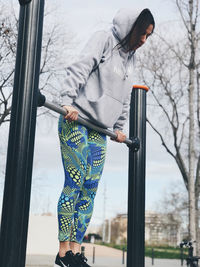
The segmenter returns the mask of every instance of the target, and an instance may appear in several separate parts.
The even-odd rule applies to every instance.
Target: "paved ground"
[[[84,243],[85,249],[85,254],[88,259],[88,262],[91,266],[96,267],[125,267],[126,265],[122,263],[122,251],[116,249],[105,247],[98,245],[96,245]],[[55,255],[27,255],[26,267],[53,267],[54,265]],[[155,258],[153,267],[176,267],[181,266],[181,264],[180,260],[162,260],[156,259]],[[149,267],[152,266],[152,262],[150,258],[146,258],[145,261],[145,267]],[[95,247],[95,252],[96,256],[95,259],[95,263],[92,263],[93,247]]]
[[[43,256],[39,255],[41,256],[27,256],[27,262],[26,267],[53,267],[54,265],[54,256]],[[88,264],[89,264],[93,267],[125,267],[126,265],[121,263],[121,259],[119,260],[111,258],[113,257],[108,258],[104,257],[96,257],[95,263],[93,265],[92,260],[92,258],[89,257],[88,260]],[[151,263],[151,259],[147,258],[145,260],[145,267],[150,267],[154,266],[155,267],[177,267],[181,266],[181,265],[180,261],[174,260],[160,260],[156,259],[153,266]],[[185,263],[184,266],[186,266]]]
[[[53,267],[54,263],[55,257],[58,251],[57,226],[57,218],[49,216],[30,216],[29,223],[28,239],[27,248],[27,256],[26,267]],[[125,267],[126,265],[122,263],[122,251],[116,249],[85,243],[82,245],[85,246],[85,254],[88,259],[89,264],[94,267]],[[159,260],[155,259],[154,267],[174,267],[181,266],[180,261],[172,260]],[[151,258],[146,258],[145,267],[151,267]],[[93,247],[95,247],[95,264],[92,263]]]

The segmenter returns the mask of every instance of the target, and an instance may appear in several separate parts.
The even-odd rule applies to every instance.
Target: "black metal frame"
[[[29,214],[32,173],[32,167],[34,146],[38,88],[40,64],[41,50],[44,7],[44,0],[33,0],[29,5],[27,1],[22,2],[25,4],[20,7],[18,40],[16,61],[13,94],[9,138],[4,192],[2,213],[0,237],[0,252],[1,256],[0,265],[4,267],[12,267],[10,266],[20,267],[25,266],[25,261],[27,238],[27,234]]]
[[[38,105],[39,107],[44,106],[49,109],[62,115],[67,115],[67,113],[65,109],[59,106],[47,101],[44,95],[43,96],[39,90],[38,95]],[[99,132],[103,133],[112,138],[115,139],[117,138],[117,134],[108,129],[102,128],[96,125],[95,125],[88,121],[80,117],[78,117],[78,122],[86,126]],[[138,151],[140,147],[140,142],[138,138],[136,137],[128,139],[127,137],[126,140],[122,143],[125,143],[130,149],[134,151]]]
[[[186,263],[188,267],[197,267],[200,265],[198,264],[200,257],[198,256],[193,256],[193,249],[194,251],[193,243],[196,243],[196,241],[189,241],[185,240],[181,242],[180,245],[182,257],[181,258],[181,265],[183,265],[183,247],[189,248],[188,249],[188,257],[186,257]]]
[[[20,5],[23,6],[28,4],[33,0],[19,0]]]
[[[25,266],[27,237],[29,213],[31,188],[33,155],[35,134],[36,115],[38,98],[38,90],[41,50],[43,21],[44,13],[44,0],[20,0],[20,5],[19,30],[15,73],[11,117],[9,136],[5,182],[0,237],[0,252],[1,254],[0,265],[4,267],[21,267]],[[128,238],[127,267],[144,267],[144,244],[145,202],[145,165],[146,133],[146,90],[139,88],[133,90],[131,101],[130,120],[130,138],[125,141],[129,148],[129,176],[128,211]],[[64,115],[67,114],[65,110],[50,103],[39,92],[39,106],[44,106]],[[106,129],[102,129],[87,122],[79,118],[79,122],[97,130],[102,132],[116,139],[116,134]]]
[[[136,152],[132,150],[129,150],[129,173],[128,196],[128,219],[127,242],[127,267],[144,267],[145,235],[145,179],[146,157],[146,94],[146,90],[137,88],[132,90],[130,113],[130,128],[129,132],[130,136],[136,136],[140,141],[140,149]]]

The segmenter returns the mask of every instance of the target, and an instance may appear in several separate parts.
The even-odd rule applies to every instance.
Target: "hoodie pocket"
[[[118,100],[109,95],[105,94],[95,101],[88,100],[89,104],[89,105],[91,108],[92,113],[90,113],[95,120],[99,121],[104,124],[108,127],[113,127],[114,124],[117,120],[122,112],[123,106],[123,104]]]

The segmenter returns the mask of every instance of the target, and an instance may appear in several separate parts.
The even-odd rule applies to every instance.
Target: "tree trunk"
[[[196,229],[195,225],[196,219],[195,212],[196,214],[195,203],[195,169],[194,165],[195,161],[194,138],[194,104],[193,106],[194,100],[194,71],[192,67],[190,70],[190,74],[189,95],[189,149],[188,153],[189,159],[189,177],[188,186],[189,192],[188,190],[189,196],[189,227],[190,239],[192,240],[196,240]],[[194,246],[194,255],[196,255],[196,246]]]
[[[189,34],[191,38],[190,45],[190,60],[188,68],[189,70],[189,93],[188,91],[189,96],[188,100],[189,100],[189,143],[188,151],[189,161],[189,179],[188,183],[189,193],[189,229],[190,239],[194,241],[195,239],[196,241],[196,218],[195,213],[196,215],[195,200],[195,149],[194,145],[195,141],[195,131],[194,127],[195,123],[194,115],[194,104],[195,76],[195,53],[196,49],[195,42],[195,28],[193,22],[193,18],[194,6],[193,0],[189,0],[189,5],[190,27]],[[196,244],[194,244],[194,255],[196,255]]]
[[[200,251],[199,236],[200,238],[199,231],[199,204],[198,206],[199,199],[199,195],[200,194],[196,195],[195,201],[196,217],[196,236],[197,240],[196,238],[197,242],[196,245],[196,249],[197,255],[200,255]]]

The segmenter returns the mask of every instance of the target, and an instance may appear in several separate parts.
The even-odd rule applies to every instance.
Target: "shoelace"
[[[81,253],[77,253],[78,255],[85,264],[87,262],[87,258],[82,254]]]

